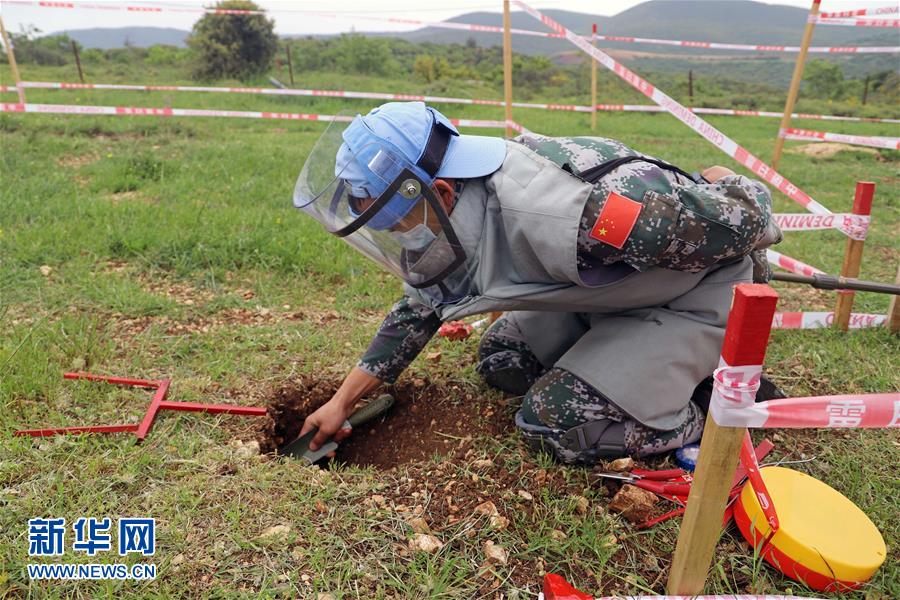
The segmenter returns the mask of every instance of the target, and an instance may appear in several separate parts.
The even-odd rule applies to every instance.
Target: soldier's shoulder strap
[[[531,134],[524,134],[512,140],[524,145],[536,153],[554,163],[562,169],[587,182],[595,185],[606,175],[625,164],[638,161],[650,163],[662,169],[677,173],[695,183],[705,182],[699,174],[690,174],[676,166],[661,160],[639,154],[616,140],[596,137],[548,137]]]

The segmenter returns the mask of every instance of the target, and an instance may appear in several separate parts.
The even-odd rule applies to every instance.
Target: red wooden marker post
[[[865,240],[860,240],[848,238],[841,273],[842,277],[855,278],[859,276]],[[844,331],[848,331],[850,318],[855,297],[855,293],[850,290],[839,290],[834,312],[834,326]],[[870,216],[875,187],[875,182],[857,182],[852,212],[854,215]]]
[[[722,520],[746,428],[720,427],[709,412],[706,420],[699,457],[667,584],[667,593],[674,595],[694,595],[702,592],[718,538],[721,532]],[[770,286],[757,284],[742,284],[736,286],[723,344],[722,361],[732,367],[763,364],[778,295]]]

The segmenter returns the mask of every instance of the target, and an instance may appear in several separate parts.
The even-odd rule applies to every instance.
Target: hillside
[[[128,45],[136,47],[149,47],[155,45],[167,45],[184,47],[186,39],[190,33],[189,31],[170,28],[144,27],[128,27],[124,28],[96,28],[57,32],[50,35],[60,35],[65,34],[76,41],[85,48],[93,48],[106,49],[122,47]]]

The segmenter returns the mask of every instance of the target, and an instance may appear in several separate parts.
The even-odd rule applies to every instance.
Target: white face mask
[[[414,251],[418,251],[424,249],[435,240],[437,236],[423,223],[419,223],[408,231],[402,232],[390,232],[391,236],[402,246],[407,250]]]

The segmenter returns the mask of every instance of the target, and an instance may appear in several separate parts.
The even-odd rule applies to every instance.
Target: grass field
[[[324,471],[253,451],[261,425],[250,418],[164,413],[143,446],[128,434],[30,439],[11,437],[17,428],[136,421],[146,407],[146,393],[81,382],[63,382],[61,373],[70,370],[174,380],[170,400],[263,405],[289,393],[330,391],[360,355],[401,287],[290,207],[291,192],[299,169],[324,125],[304,122],[29,115],[0,115],[0,437],[0,595],[35,597],[314,597],[431,598],[535,596],[543,572],[558,572],[586,591],[599,594],[662,592],[678,529],[673,521],[641,533],[605,510],[609,495],[584,470],[560,467],[524,448],[511,426],[516,402],[489,390],[473,372],[474,338],[461,343],[436,340],[403,377],[397,389],[416,410],[457,416],[437,425],[445,450],[386,470],[348,464]],[[827,482],[858,504],[881,530],[889,547],[889,558],[868,587],[852,597],[900,598],[898,480],[900,438],[895,431],[837,431],[773,431],[776,459],[811,460],[795,467]],[[158,519],[155,582],[41,584],[27,579],[27,520],[34,517],[151,516]],[[774,332],[767,360],[768,373],[793,395],[900,390],[900,341],[882,328],[844,334],[828,330]],[[801,143],[790,143],[780,171],[835,213],[850,210],[855,180],[875,181],[877,188],[861,278],[893,282],[900,259],[899,153],[848,147],[829,158],[807,156]],[[30,102],[292,111],[331,114],[370,107],[360,101],[231,95],[28,90]],[[691,170],[732,161],[670,116],[601,113],[597,132]],[[706,592],[811,593],[758,562],[736,536],[726,533],[720,544]],[[839,232],[788,234],[779,250],[833,273],[840,269],[845,241]],[[770,157],[778,119],[719,117],[708,120],[761,157]],[[588,133],[589,115],[521,110],[514,117],[533,131],[555,135]],[[417,92],[413,83],[356,77],[336,82],[318,73],[297,86]],[[835,295],[777,284],[781,310],[831,310]],[[797,126],[846,133],[897,136],[896,125],[797,121]],[[412,516],[422,516],[445,546],[431,554],[408,550]],[[439,106],[450,117],[500,119],[497,108]],[[887,296],[857,294],[855,311],[885,313]],[[483,545],[490,540],[509,551],[508,564],[485,565]],[[107,81],[172,83],[144,74],[111,73]],[[31,80],[59,80],[61,71],[30,67]],[[380,431],[402,447],[411,431],[392,432],[387,423]],[[488,499],[508,522],[491,522],[492,510],[472,511]],[[776,198],[777,212],[803,212],[784,197]],[[65,562],[93,562],[68,550]]]

